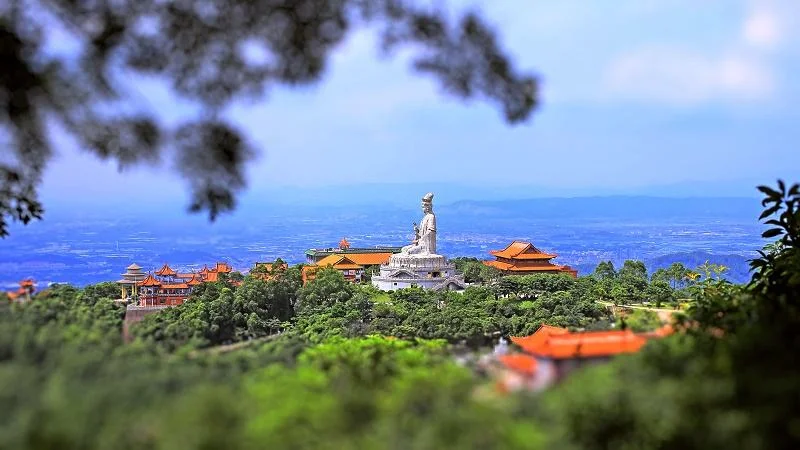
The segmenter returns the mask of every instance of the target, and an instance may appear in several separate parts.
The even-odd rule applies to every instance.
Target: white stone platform
[[[391,291],[405,288],[416,287],[434,290],[463,290],[465,286],[463,277],[457,274],[454,266],[444,256],[435,254],[415,255],[394,254],[390,258],[389,263],[381,266],[379,275],[372,276],[372,284],[379,289],[385,291]]]

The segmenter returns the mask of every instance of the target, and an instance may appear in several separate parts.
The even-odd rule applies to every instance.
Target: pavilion
[[[577,271],[568,266],[555,264],[550,261],[558,255],[541,251],[529,242],[521,241],[514,241],[502,250],[494,250],[489,253],[496,258],[494,261],[484,261],[485,265],[495,268],[506,274],[512,274],[519,275],[539,273],[566,274],[577,278]]]

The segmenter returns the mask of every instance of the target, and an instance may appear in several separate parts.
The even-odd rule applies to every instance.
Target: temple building
[[[598,331],[573,333],[564,328],[542,325],[534,334],[523,337],[511,337],[511,341],[523,352],[500,355],[496,359],[500,369],[499,387],[505,391],[520,389],[541,390],[562,380],[575,370],[585,366],[603,363],[620,354],[637,352],[651,339],[661,338],[669,335],[674,331],[669,324],[654,332],[644,333],[635,333],[629,330]]]
[[[343,238],[336,248],[316,249],[311,249],[305,252],[307,264],[317,264],[323,259],[334,254],[352,256],[359,258],[363,258],[361,262],[375,261],[366,265],[374,265],[379,266],[384,263],[388,262],[390,255],[401,252],[401,247],[394,247],[382,246],[362,248],[352,248],[346,238]]]
[[[495,268],[506,274],[522,275],[527,274],[541,273],[568,274],[577,278],[577,271],[568,266],[555,264],[550,261],[558,256],[556,254],[546,253],[533,246],[530,242],[519,241],[515,241],[502,250],[494,250],[489,253],[496,258],[494,261],[484,261],[485,265]]]
[[[121,296],[118,301],[126,302],[137,297],[138,292],[137,289],[138,284],[142,282],[147,276],[147,274],[143,272],[141,267],[135,263],[133,263],[126,268],[126,272],[122,274],[122,278],[116,282],[121,286]]]
[[[190,295],[194,287],[207,282],[218,282],[220,274],[228,274],[232,272],[231,266],[223,262],[219,262],[210,270],[206,264],[198,273],[179,273],[166,264],[152,274],[147,274],[142,271],[141,267],[136,264],[130,265],[117,283],[121,285],[122,295],[118,302],[133,302],[140,306],[173,306],[182,304]]]
[[[304,284],[316,278],[316,274],[319,269],[326,267],[331,267],[341,272],[346,280],[355,283],[361,282],[364,278],[366,267],[355,262],[351,255],[345,255],[333,254],[321,260],[316,264],[311,265],[307,265],[302,268],[302,276]]]
[[[6,292],[10,303],[25,303],[30,301],[35,291],[35,283],[33,279],[27,279],[20,281],[19,288],[15,290],[10,292]]]
[[[306,257],[309,264],[303,267],[303,283],[313,280],[317,271],[321,268],[330,266],[341,272],[348,281],[355,282],[360,282],[365,279],[365,274],[378,271],[381,266],[388,263],[392,255],[400,252],[401,247],[352,248],[345,237],[339,243],[338,247],[321,250],[313,249],[306,252]]]

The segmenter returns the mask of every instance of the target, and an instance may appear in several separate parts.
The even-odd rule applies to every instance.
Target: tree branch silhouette
[[[389,52],[402,46],[415,49],[414,69],[437,79],[447,93],[464,98],[479,98],[497,105],[507,122],[514,124],[526,120],[537,104],[537,78],[517,71],[499,48],[494,32],[473,12],[452,21],[441,11],[423,7],[410,0],[151,0],[14,0],[0,8],[0,133],[8,141],[0,167],[0,236],[7,235],[9,221],[29,222],[42,217],[44,211],[38,196],[38,187],[55,145],[48,137],[48,124],[57,122],[88,152],[123,167],[159,163],[169,147],[175,149],[176,171],[187,180],[192,199],[188,210],[207,212],[211,220],[236,207],[236,195],[247,186],[243,170],[256,153],[243,133],[219,117],[219,112],[236,99],[261,97],[266,88],[273,85],[293,86],[314,83],[322,78],[333,50],[357,27],[374,26],[379,30],[382,50]],[[167,82],[176,94],[197,104],[208,119],[188,119],[171,129],[159,123],[154,112],[118,107],[130,99],[118,77],[119,73],[155,76]],[[47,35],[54,25],[68,31],[80,44],[74,55],[55,55],[46,50]],[[246,44],[259,45],[269,57],[262,61],[250,61],[241,49]]]

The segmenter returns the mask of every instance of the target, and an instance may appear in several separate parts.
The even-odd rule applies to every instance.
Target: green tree
[[[483,283],[488,283],[493,282],[499,279],[504,274],[496,268],[485,264],[481,264],[480,269],[480,273],[479,277]]]
[[[348,282],[340,272],[330,267],[326,267],[317,271],[315,279],[308,283],[300,289],[298,296],[298,312],[330,307],[337,303],[343,303],[352,298],[356,289]]]
[[[550,446],[564,448],[744,448],[753,449],[794,448],[800,445],[800,437],[792,423],[800,419],[795,405],[800,391],[800,369],[790,356],[800,351],[800,342],[794,338],[800,322],[800,185],[787,186],[779,181],[777,189],[762,186],[764,211],[760,218],[772,227],[763,234],[763,238],[780,240],[780,248],[770,252],[763,251],[752,261],[753,277],[746,287],[733,286],[722,278],[723,270],[706,265],[694,290],[695,300],[677,327],[683,332],[669,338],[649,343],[640,353],[619,359],[608,365],[590,369],[578,374],[549,394],[542,416],[552,431]]]
[[[463,265],[463,272],[464,278],[467,283],[477,283],[483,281],[482,274],[482,264],[478,262],[470,262]]]
[[[681,263],[677,262],[672,264],[671,264],[667,270],[668,276],[668,280],[673,289],[680,289],[686,286],[688,273],[691,272]]]
[[[655,303],[656,307],[660,307],[666,303],[673,303],[676,299],[675,290],[665,281],[657,280],[650,283],[645,290],[644,295],[646,300]]]
[[[638,333],[656,330],[663,324],[656,313],[652,311],[641,309],[632,309],[629,313],[624,316],[625,326],[631,330]],[[617,320],[617,326],[620,327],[622,326],[621,320]]]
[[[617,273],[612,262],[610,261],[599,262],[594,272],[594,276],[600,280],[611,279],[616,278]]]
[[[641,280],[647,281],[648,277],[647,273],[647,269],[645,265],[642,261],[634,260],[627,260],[623,262],[623,267],[619,269],[618,276],[621,278],[625,278]]]

